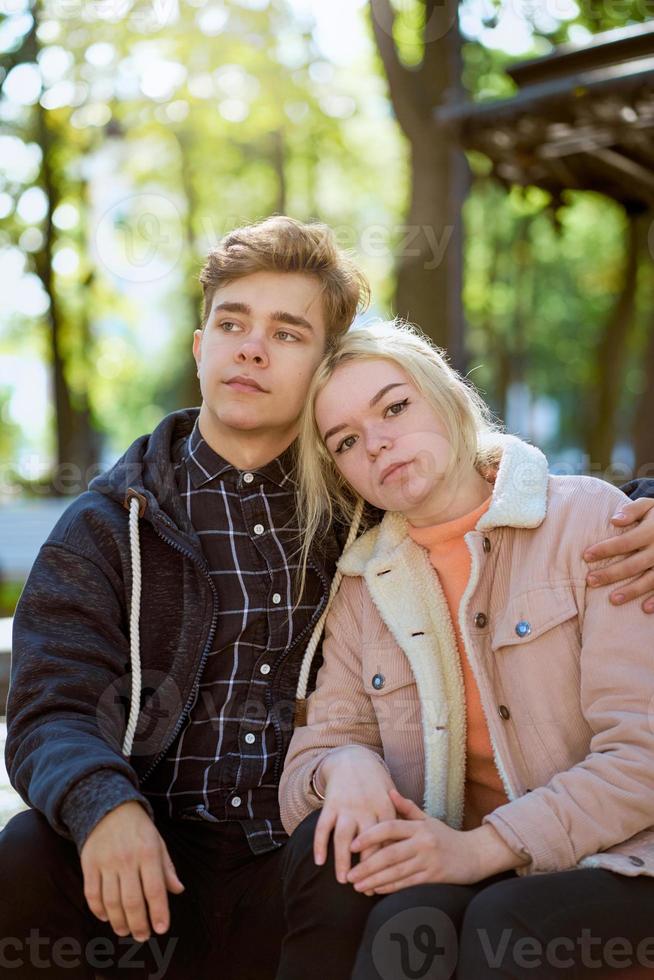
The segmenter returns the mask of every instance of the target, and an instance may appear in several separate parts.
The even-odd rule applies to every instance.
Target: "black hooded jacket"
[[[177,489],[172,462],[173,447],[189,435],[199,412],[188,410],[167,416],[150,436],[139,437],[110,471],[99,477],[66,511],[39,552],[15,614],[6,757],[10,780],[25,802],[42,812],[56,831],[82,845],[97,822],[120,803],[138,799],[148,810],[147,779],[178,734],[192,706],[219,615],[220,598],[208,573],[198,537],[191,526]],[[278,770],[282,766],[292,732],[296,687],[302,656],[314,626],[324,608],[339,552],[339,540],[331,533],[309,559],[323,583],[322,597],[309,625],[273,669],[268,692],[268,711],[279,740]],[[132,574],[128,511],[130,496],[140,500],[139,534],[142,572],[139,628],[142,681],[140,712],[132,749],[127,759],[122,752],[131,694],[129,623]],[[311,670],[314,679],[319,657]]]

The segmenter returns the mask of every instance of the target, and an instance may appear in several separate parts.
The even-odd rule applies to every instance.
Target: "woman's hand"
[[[392,820],[397,814],[388,792],[394,789],[392,780],[379,756],[363,746],[346,746],[330,752],[320,765],[316,774],[318,783],[325,798],[321,815],[317,824],[314,837],[314,857],[316,864],[323,865],[326,860],[330,833],[334,834],[335,869],[337,881],[346,883],[351,864],[351,845],[355,836],[383,821]],[[373,845],[362,850],[367,858],[371,856],[378,847]]]
[[[618,556],[624,556],[622,560],[605,568],[591,571],[587,580],[590,587],[604,586],[637,576],[632,582],[617,589],[610,596],[612,603],[619,604],[643,597],[642,607],[645,612],[654,613],[654,499],[641,498],[634,501],[626,501],[611,521],[618,527],[630,527],[622,535],[605,540],[586,550],[583,558],[588,562]]]
[[[347,876],[357,891],[379,894],[388,894],[414,885],[430,883],[472,884],[498,873],[520,866],[525,860],[510,849],[491,826],[485,825],[470,831],[456,831],[437,819],[428,816],[414,803],[392,789],[390,798],[401,819],[381,823],[358,836],[351,846],[354,853],[364,852],[371,847],[379,848],[374,855],[360,862]]]

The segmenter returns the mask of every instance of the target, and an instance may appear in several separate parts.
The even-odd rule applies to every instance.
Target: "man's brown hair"
[[[315,276],[322,285],[323,307],[328,337],[346,333],[358,310],[365,308],[369,300],[369,284],[347,253],[338,247],[334,234],[327,225],[316,223],[304,223],[286,216],[273,216],[264,220],[235,229],[225,236],[209,254],[199,277],[204,292],[203,328],[207,321],[216,289],[230,282],[260,271],[292,273],[304,273]]]

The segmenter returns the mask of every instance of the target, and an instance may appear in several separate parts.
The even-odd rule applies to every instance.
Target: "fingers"
[[[357,832],[357,824],[355,820],[350,817],[339,817],[333,834],[336,879],[342,884],[346,883],[348,873],[351,867],[351,847],[353,839]]]
[[[362,879],[354,884],[354,888],[357,892],[370,891],[376,892],[380,888],[386,887],[417,873],[421,870],[419,859],[414,855],[408,860],[386,867],[381,870]]]
[[[588,577],[588,584],[595,588],[620,582],[650,570],[654,559],[654,548],[649,556],[645,550],[629,555],[622,560],[602,569],[593,570]]]
[[[616,526],[625,526],[629,524],[642,519],[654,506],[654,499],[648,497],[644,497],[636,500],[627,500],[613,516],[611,520]]]
[[[392,820],[380,823],[358,835],[352,843],[351,848],[354,853],[363,851],[370,847],[377,845],[383,845],[391,841],[403,840],[412,835],[413,829],[410,823],[404,820]]]
[[[403,841],[379,849],[368,861],[362,861],[349,872],[348,881],[353,884],[369,880],[372,876],[381,872],[390,867],[406,861],[415,855],[411,841]]]
[[[161,844],[163,859],[163,869],[165,888],[173,894],[179,894],[185,890],[185,886],[181,881],[178,876],[173,862],[162,839]],[[166,899],[166,908],[168,907],[167,898]]]
[[[108,872],[102,875],[102,902],[107,912],[108,920],[112,928],[117,935],[124,937],[128,935],[129,931],[121,899],[121,892],[118,874]]]
[[[330,835],[334,827],[336,819],[336,813],[326,806],[323,808],[314,833],[314,842],[313,846],[315,863],[320,866],[324,864],[326,860]]]
[[[139,942],[143,942],[150,938],[150,925],[140,877],[137,871],[130,870],[122,873],[119,877],[120,899],[128,930],[135,940]]]
[[[381,885],[374,890],[374,894],[381,895],[387,895],[414,886],[425,883],[425,879],[423,873],[418,871],[403,878],[400,878],[385,885]]]
[[[402,796],[397,789],[393,788],[389,791],[389,796],[399,815],[407,819],[422,820],[426,820],[426,814],[411,800]]]
[[[641,604],[643,611],[647,613],[654,613],[654,570],[651,570],[628,584],[619,586],[609,597],[611,602],[616,605],[621,605],[636,599],[642,598],[643,600]]]
[[[107,922],[109,917],[102,900],[102,885],[101,876],[98,869],[94,866],[83,867],[84,885],[84,896],[91,911],[101,922]]]
[[[150,923],[157,934],[164,934],[169,929],[169,907],[168,903],[166,873],[164,869],[164,861],[146,862],[141,871],[141,881]],[[178,880],[173,868],[174,880]]]

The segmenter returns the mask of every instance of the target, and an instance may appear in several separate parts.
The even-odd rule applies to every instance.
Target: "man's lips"
[[[383,470],[380,476],[380,484],[383,484],[388,478],[392,477],[404,467],[407,466],[410,461],[404,461],[391,464]]]
[[[235,390],[247,392],[265,392],[265,390],[252,378],[245,376],[236,376],[224,383]]]

